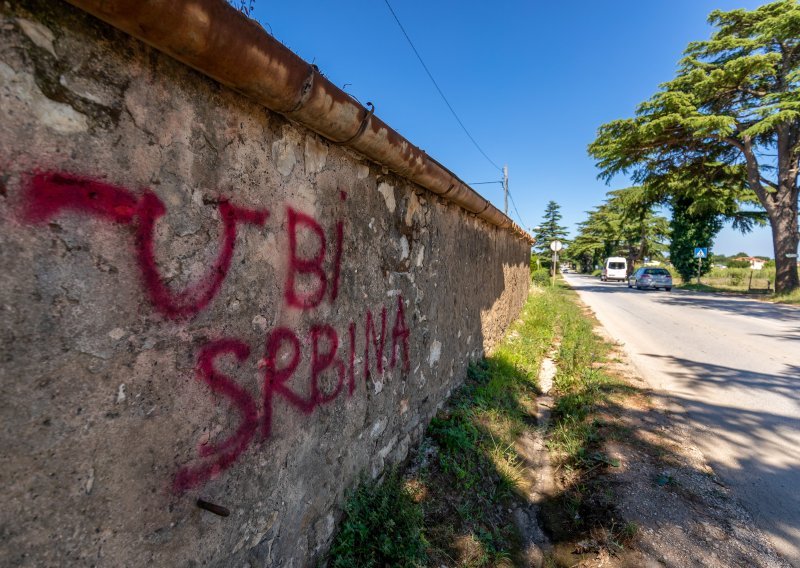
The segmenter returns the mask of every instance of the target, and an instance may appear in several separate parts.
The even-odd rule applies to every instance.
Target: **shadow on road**
[[[762,373],[714,364],[695,361],[678,357],[653,354],[643,354],[643,356],[668,362],[672,365],[669,372],[673,376],[682,380],[687,383],[700,381],[704,385],[711,385],[716,389],[744,388],[780,394],[793,401],[800,402],[800,365],[788,365],[782,373],[776,374]]]
[[[706,457],[721,479],[739,486],[737,493],[741,499],[749,504],[750,513],[760,521],[760,526],[775,540],[793,543],[797,555],[797,540],[800,533],[800,493],[789,488],[797,488],[800,483],[800,471],[795,467],[797,450],[796,441],[779,432],[797,432],[800,427],[800,420],[761,410],[745,410],[723,406],[672,395],[655,395],[664,402],[679,406],[682,410],[672,418],[700,428],[710,424],[717,425],[712,435],[715,439],[728,443],[733,449],[730,461],[726,463]],[[749,497],[742,497],[739,493],[742,486],[759,486],[762,491],[750,491]],[[771,459],[767,460],[762,455],[769,450]]]
[[[712,310],[716,310],[741,315],[772,320],[785,321],[800,319],[800,309],[794,306],[778,305],[747,298],[726,296],[699,294],[695,292],[689,292],[663,298],[665,304]]]
[[[728,462],[710,460],[715,470],[722,478],[733,482],[740,486],[757,486],[745,500],[750,503],[752,513],[768,525],[767,532],[775,538],[791,544],[797,554],[798,536],[800,532],[800,493],[792,489],[800,486],[800,471],[797,467],[798,455],[797,434],[800,430],[800,419],[783,413],[776,409],[758,409],[726,406],[667,392],[652,392],[651,396],[658,399],[669,408],[678,408],[672,418],[695,431],[713,429],[713,441],[728,445]],[[698,362],[682,358],[649,354],[645,356],[669,361],[674,364],[669,371],[672,375],[694,385],[700,382],[714,389],[732,389],[759,390],[779,394],[795,404],[800,402],[800,366],[792,365],[780,374],[757,373],[719,365]]]
[[[580,284],[577,289],[584,291],[603,293],[626,293],[639,292],[639,290],[633,289],[629,289],[626,283],[622,282],[602,282],[599,278],[581,277]]]

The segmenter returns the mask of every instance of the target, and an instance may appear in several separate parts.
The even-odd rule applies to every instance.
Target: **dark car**
[[[661,268],[642,267],[635,271],[628,279],[628,287],[631,288],[635,286],[637,289],[650,288],[655,289],[662,288],[667,291],[670,291],[672,287],[672,278],[668,270]]]

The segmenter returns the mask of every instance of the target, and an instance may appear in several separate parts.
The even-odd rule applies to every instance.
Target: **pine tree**
[[[560,240],[566,247],[567,241],[567,229],[559,223],[562,218],[560,211],[560,205],[551,200],[546,207],[543,219],[535,234],[536,244],[534,248],[535,253],[542,259],[549,259],[552,253],[550,249],[550,243],[554,240]]]

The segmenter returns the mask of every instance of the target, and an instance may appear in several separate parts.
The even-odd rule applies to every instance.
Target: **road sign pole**
[[[551,272],[552,281],[551,285],[555,287],[555,280],[556,270],[558,259],[558,252],[563,248],[563,243],[557,239],[550,242],[550,248],[553,252],[552,259],[552,274]]]
[[[708,258],[708,247],[694,247],[694,257],[698,259],[697,280],[698,286],[701,282],[702,264],[702,258]]]

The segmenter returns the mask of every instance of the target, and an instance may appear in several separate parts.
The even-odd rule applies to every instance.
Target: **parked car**
[[[609,257],[605,261],[601,275],[601,281],[617,280],[621,282],[625,281],[627,277],[627,260],[623,257]]]
[[[650,288],[655,289],[662,288],[667,291],[670,291],[672,287],[672,277],[668,270],[663,268],[641,267],[632,274],[628,280],[628,287],[633,289],[634,285],[637,289]]]

